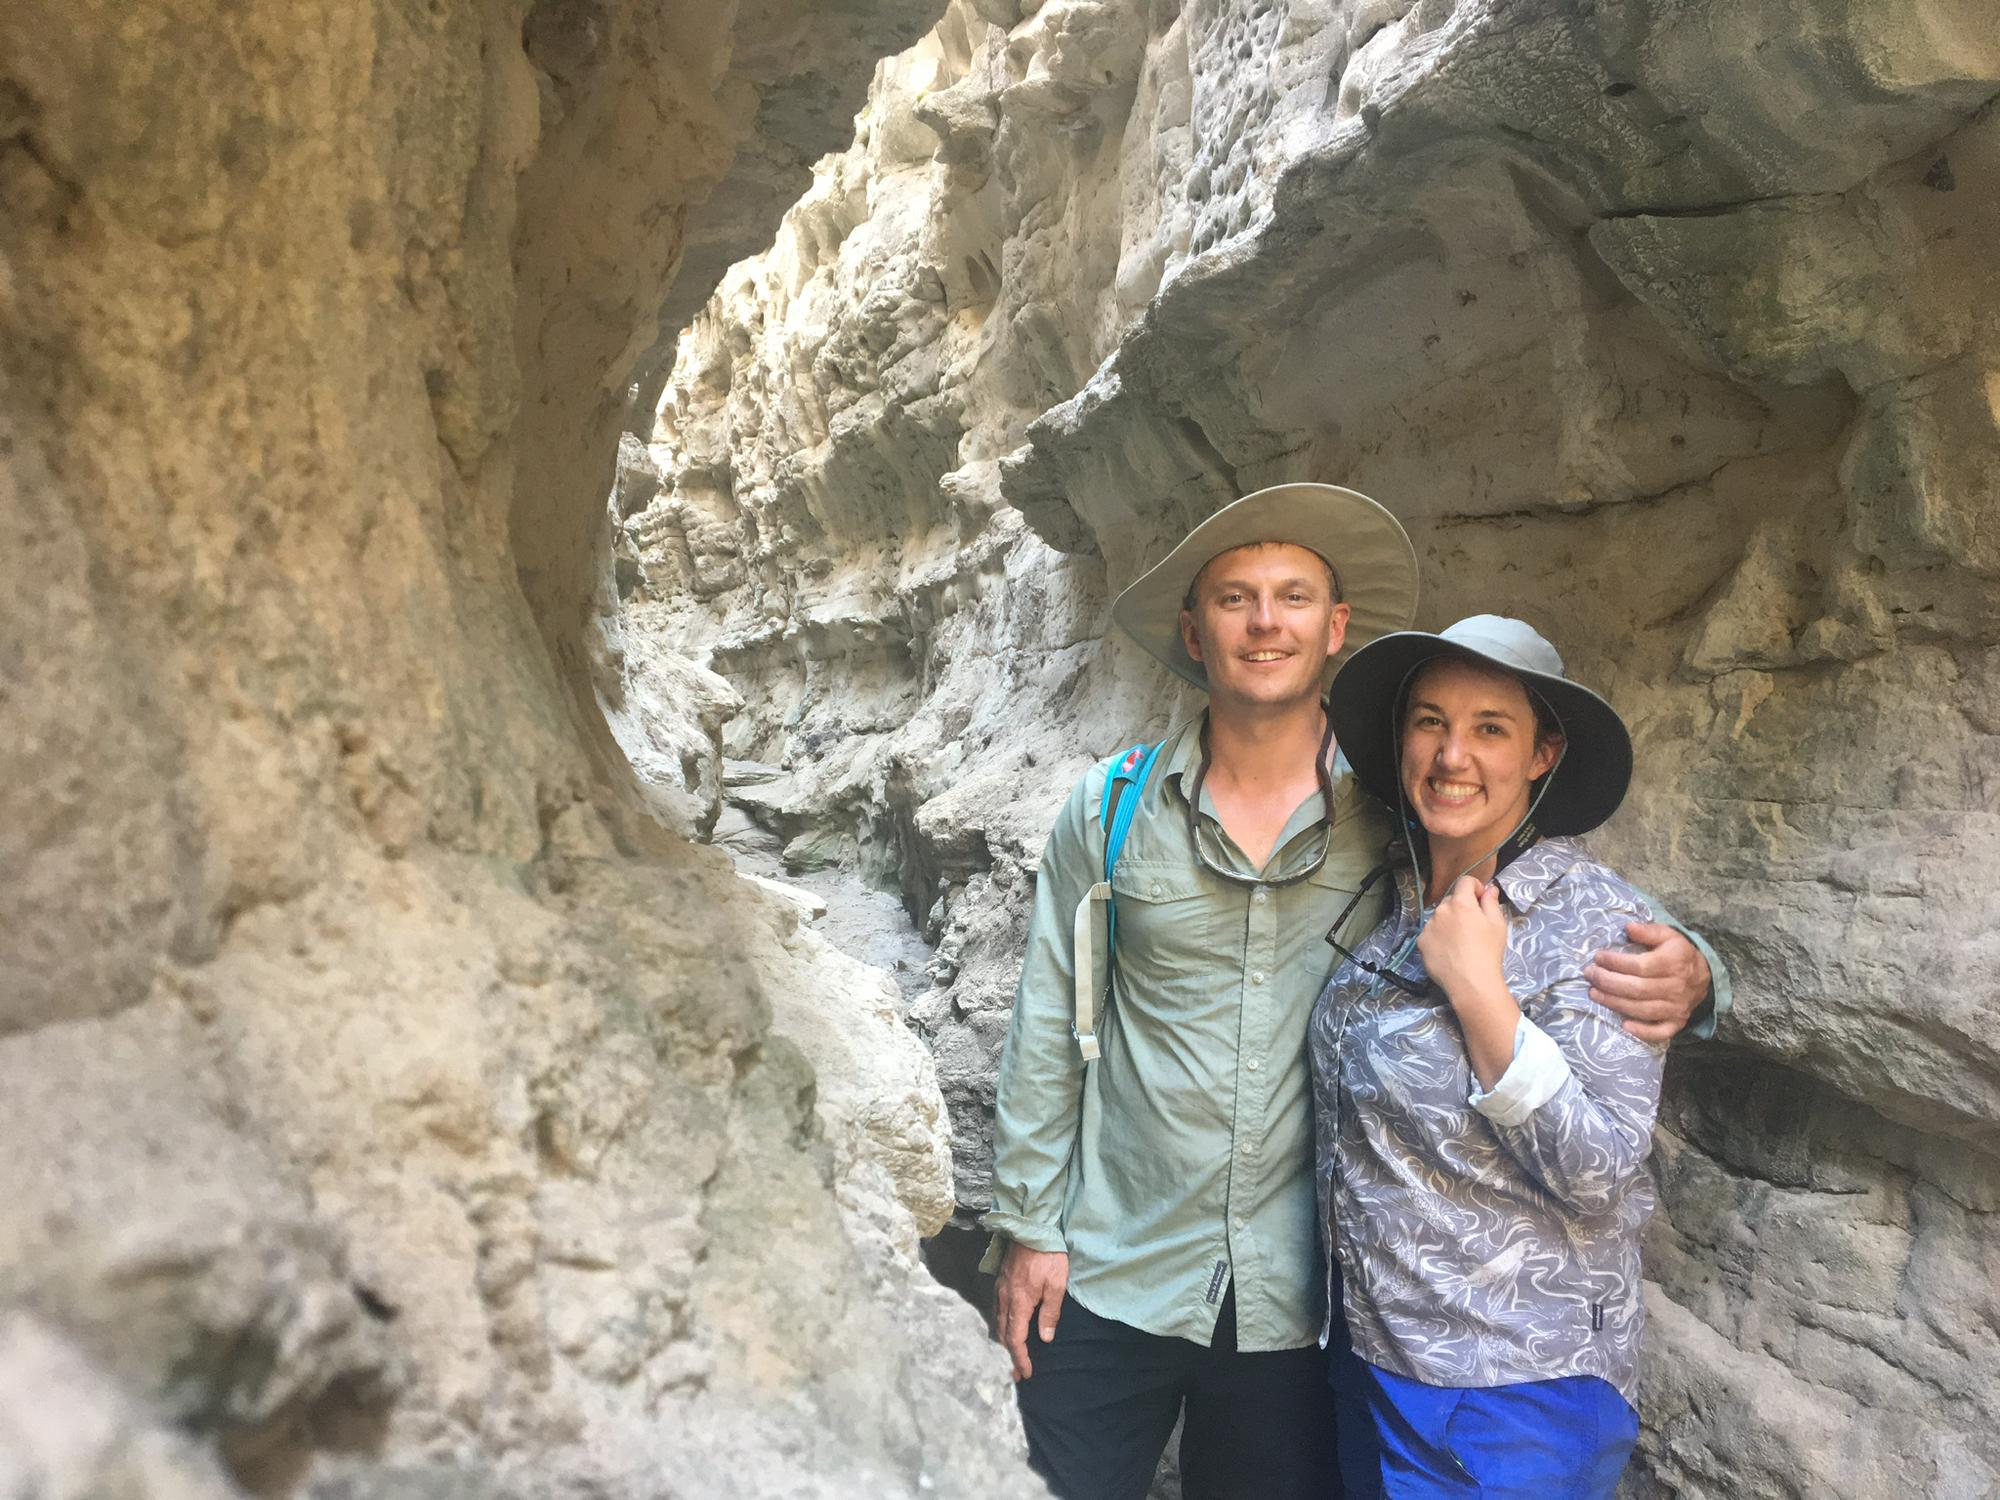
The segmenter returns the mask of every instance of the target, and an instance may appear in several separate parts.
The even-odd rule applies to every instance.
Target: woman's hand
[[[1504,988],[1503,964],[1508,928],[1497,881],[1483,884],[1465,875],[1456,881],[1420,933],[1417,946],[1428,973],[1456,1003],[1460,996]]]
[[[1417,946],[1431,979],[1443,988],[1458,1017],[1465,1039],[1469,1060],[1483,1090],[1492,1090],[1511,1063],[1521,1011],[1505,983],[1503,964],[1509,926],[1497,882],[1480,883],[1465,875],[1457,880],[1421,931]]]

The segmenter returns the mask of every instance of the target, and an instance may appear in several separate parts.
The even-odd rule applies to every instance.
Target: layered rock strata
[[[897,888],[937,954],[912,1014],[935,1048],[957,1128],[957,1203],[969,1215],[990,1192],[984,1138],[1035,864],[1052,813],[1082,767],[1197,707],[1105,624],[1108,597],[1222,500],[1283,478],[1338,479],[1385,499],[1410,526],[1423,560],[1426,625],[1480,608],[1524,614],[1625,711],[1639,745],[1638,787],[1599,847],[1716,940],[1737,976],[1738,1008],[1720,1041],[1675,1054],[1656,1161],[1664,1202],[1650,1245],[1652,1327],[1635,1494],[1981,1497],[2000,1485],[2000,1094],[1994,928],[1983,876],[2000,854],[2000,812],[1987,770],[2000,728],[2000,319],[1991,245],[2000,226],[2000,33],[1970,0],[1889,7],[1799,0],[1659,7],[1454,0],[1306,3],[955,0],[933,34],[880,71],[853,151],[827,160],[767,253],[732,268],[682,343],[649,450],[658,490],[621,522],[631,561],[624,629],[722,677],[745,706],[721,726],[717,754],[773,768],[745,812],[804,862],[832,857]]]
[[[688,217],[749,152],[759,175],[843,137],[873,61],[936,18],[926,6],[386,0],[373,6],[26,0],[0,8],[0,1099],[0,1494],[80,1497],[1030,1494],[1002,1361],[972,1315],[921,1270],[916,1243],[951,1207],[942,1097],[888,979],[825,948],[798,913],[660,827],[599,709],[598,575],[612,570],[602,509],[625,392],[689,239],[760,231]]]

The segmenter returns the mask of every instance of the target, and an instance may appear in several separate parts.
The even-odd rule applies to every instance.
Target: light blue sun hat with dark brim
[[[1381,636],[1358,650],[1337,673],[1331,690],[1329,714],[1338,745],[1364,788],[1391,806],[1399,805],[1398,725],[1408,687],[1418,669],[1433,659],[1457,656],[1516,676],[1549,710],[1566,740],[1562,758],[1535,803],[1535,825],[1545,835],[1573,835],[1587,832],[1609,819],[1623,800],[1632,776],[1633,754],[1629,732],[1618,713],[1603,697],[1567,677],[1557,649],[1522,619],[1486,614],[1468,617],[1436,633],[1404,630]]]

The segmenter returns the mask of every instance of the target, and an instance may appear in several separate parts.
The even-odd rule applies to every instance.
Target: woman
[[[1655,919],[1643,897],[1574,841],[1617,809],[1631,775],[1630,738],[1614,709],[1564,676],[1556,650],[1520,620],[1475,615],[1438,635],[1404,631],[1361,649],[1335,678],[1331,701],[1336,737],[1362,784],[1402,812],[1406,833],[1395,870],[1401,900],[1351,953],[1338,923],[1329,937],[1344,958],[1321,994],[1310,1024],[1322,1221],[1329,1245],[1329,1295],[1342,1297],[1354,1356],[1336,1351],[1333,1379],[1343,1393],[1342,1458],[1350,1495],[1610,1498],[1637,1434],[1635,1362],[1642,1324],[1638,1239],[1654,1203],[1646,1170],[1663,1050],[1636,1039],[1588,996],[1583,969],[1597,949],[1622,944],[1627,921]]]

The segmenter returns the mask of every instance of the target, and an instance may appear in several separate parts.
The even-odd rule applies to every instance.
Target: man
[[[1333,957],[1325,937],[1344,909],[1349,943],[1379,920],[1388,882],[1354,900],[1391,840],[1392,820],[1335,760],[1322,699],[1329,668],[1346,651],[1411,622],[1416,600],[1415,554],[1397,521],[1364,495],[1330,486],[1294,483],[1259,492],[1219,510],[1117,600],[1115,622],[1177,673],[1208,691],[1208,713],[1168,737],[1142,788],[1113,876],[1116,945],[1105,1017],[1094,1034],[1073,1032],[1077,993],[1103,994],[1105,930],[1091,927],[1090,887],[1104,878],[1106,765],[1087,773],[1060,813],[1041,862],[1028,947],[998,1084],[993,1211],[1000,1339],[1012,1354],[1032,1464],[1062,1500],[1139,1500],[1177,1419],[1185,1418],[1180,1454],[1187,1500],[1338,1497],[1332,1401],[1318,1339],[1331,1276],[1317,1230],[1304,1025]],[[1592,992],[1656,1040],[1680,1030],[1709,986],[1708,964],[1673,929],[1637,923],[1638,955],[1600,954]],[[1076,987],[1078,904],[1090,971]]]

